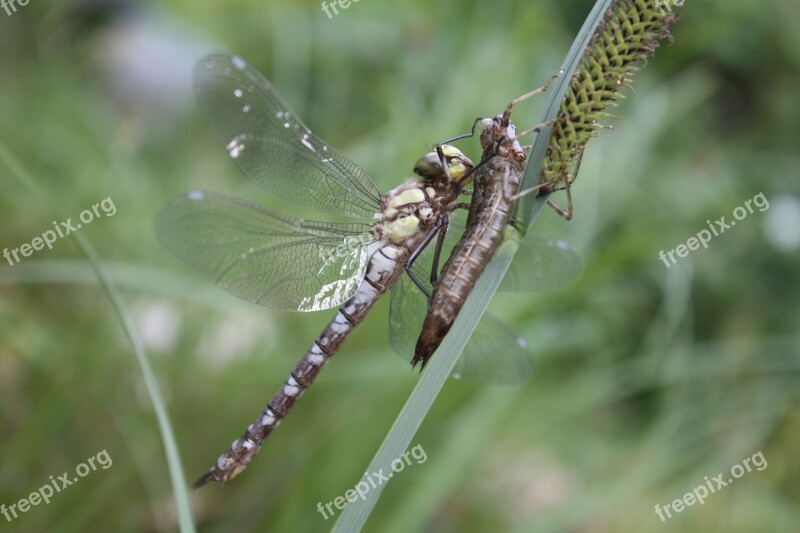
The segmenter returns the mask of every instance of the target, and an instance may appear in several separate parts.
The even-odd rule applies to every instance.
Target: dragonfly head
[[[438,153],[435,150],[428,153],[417,161],[414,168],[414,173],[422,178],[422,182],[428,185],[447,185],[447,178],[442,161]],[[441,146],[442,154],[450,172],[450,177],[454,180],[459,180],[474,166],[471,160],[458,149],[451,145],[445,144]]]
[[[498,115],[492,119],[487,118],[479,120],[478,124],[480,135],[480,143],[486,157],[487,151],[493,155],[497,155],[503,158],[507,158],[519,162],[523,162],[525,158],[524,152],[516,136],[516,129],[514,124],[508,118],[503,115]]]
[[[478,128],[481,147],[485,150],[489,147],[502,140],[505,135],[505,128],[502,124],[502,116],[500,114],[494,118],[485,118],[478,121]]]

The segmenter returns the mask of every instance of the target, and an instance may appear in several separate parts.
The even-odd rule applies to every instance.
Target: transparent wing
[[[305,208],[365,220],[371,219],[377,211],[381,193],[370,177],[355,163],[328,145],[309,130],[264,77],[239,57],[216,54],[207,56],[198,62],[194,70],[194,90],[208,122],[233,159],[249,178],[272,193]]]
[[[560,240],[547,238],[541,236],[528,234],[522,241],[518,250],[498,290],[516,292],[542,290],[566,285],[576,277],[580,269],[580,262],[578,257],[569,245]]]
[[[497,318],[487,312],[481,320],[471,337],[451,376],[469,381],[484,383],[509,384],[526,380],[532,374],[533,360],[524,340]],[[563,285],[574,279],[580,268],[579,259],[572,249],[562,241],[529,234],[521,244],[500,288],[507,291],[528,291],[552,288]],[[396,352],[409,361],[412,357],[427,309],[427,300],[422,292],[409,278],[403,277],[391,292],[390,339]],[[429,246],[419,257],[412,269],[419,280],[431,291],[429,282],[435,247]],[[441,265],[445,262],[451,250],[463,233],[464,217],[456,216],[452,221],[442,249]]]
[[[467,344],[452,373],[452,377],[478,383],[501,384],[499,385],[520,383],[528,380],[532,374],[534,361],[525,341],[514,332],[510,327],[490,313],[485,313]]]
[[[533,363],[532,357],[525,344],[511,329],[488,312],[482,318],[469,340],[452,373],[452,377],[478,383],[511,384],[527,380],[532,373]],[[409,363],[413,357],[417,340],[427,312],[427,298],[408,276],[403,276],[391,290],[390,313],[390,341],[396,353]],[[433,242],[419,256],[411,269],[430,292],[432,288],[429,282],[435,248]],[[465,217],[460,213],[453,217],[443,246],[440,267],[446,260],[450,252],[463,233]]]
[[[310,221],[292,217],[234,197],[202,191],[193,191],[169,201],[157,215],[154,224],[156,235],[167,249],[184,262],[232,294],[249,301],[276,309],[296,311],[315,311],[339,306],[354,293],[362,280],[369,260],[369,244],[374,241],[370,226],[356,223],[348,224]]]
[[[563,241],[536,235],[528,234],[521,243],[513,260],[499,288],[502,292],[524,292],[542,290],[565,286],[575,279],[580,270],[580,260],[572,248]],[[449,230],[442,248],[442,255],[439,262],[439,268],[442,268],[454,247],[465,231],[465,216],[460,212],[452,217]],[[414,264],[412,270],[419,280],[429,281],[435,247],[432,242]]]

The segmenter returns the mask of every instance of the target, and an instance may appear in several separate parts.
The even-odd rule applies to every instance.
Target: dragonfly
[[[179,259],[236,297],[274,309],[305,312],[340,308],[252,424],[193,486],[197,488],[210,481],[227,482],[241,473],[337,350],[383,294],[391,289],[393,309],[390,321],[392,346],[408,360],[413,356],[415,334],[408,333],[425,315],[436,260],[429,246],[434,237],[448,234],[452,212],[468,205],[457,200],[466,191],[474,164],[460,151],[447,143],[419,158],[414,168],[415,177],[384,194],[362,168],[311,132],[262,74],[236,55],[215,54],[199,60],[193,72],[194,91],[209,125],[243,173],[269,192],[302,208],[348,220],[339,223],[304,219],[235,197],[207,191],[191,191],[168,201],[156,216],[153,228],[161,243]],[[475,381],[500,381],[518,379],[530,365],[530,354],[511,331],[488,314],[477,328],[454,375]],[[495,354],[494,364],[485,364],[486,354]]]
[[[513,205],[516,200],[529,194],[538,193],[548,195],[547,204],[568,221],[572,216],[572,208],[570,188],[581,162],[579,155],[571,177],[566,174],[568,166],[564,160],[560,162],[560,186],[566,191],[567,209],[562,209],[548,197],[555,189],[554,184],[547,180],[525,190],[519,191],[526,162],[525,152],[519,142],[520,137],[541,131],[544,126],[551,125],[556,121],[543,123],[518,134],[510,116],[515,105],[546,90],[555,77],[544,86],[521,96],[509,103],[503,113],[490,119],[477,119],[473,125],[473,135],[477,125],[483,155],[473,174],[473,191],[466,228],[458,242],[454,245],[429,298],[428,312],[421,325],[412,364],[424,366],[442,342],[478,280],[503,240],[503,234],[509,223]],[[560,276],[549,276],[565,284],[577,274],[579,267],[578,259],[559,241],[551,241],[550,250],[562,248],[565,253],[551,253],[545,258],[535,236],[528,236],[523,240],[512,264],[542,265],[546,268],[559,269]],[[538,289],[542,283],[536,283],[532,286],[511,270],[503,282],[507,284],[514,283],[514,290]],[[535,276],[527,281],[538,281]]]

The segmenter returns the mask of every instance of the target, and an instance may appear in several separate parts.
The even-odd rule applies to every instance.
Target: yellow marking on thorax
[[[410,204],[419,203],[425,201],[425,193],[420,189],[415,188],[413,189],[407,189],[390,200],[388,207],[391,208],[396,208]]]
[[[386,225],[385,232],[385,236],[391,241],[398,244],[402,243],[407,238],[415,233],[420,225],[420,221],[416,216],[408,215],[395,220]]]

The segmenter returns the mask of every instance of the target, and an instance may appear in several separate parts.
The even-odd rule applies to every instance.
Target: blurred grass
[[[546,212],[534,229],[570,242],[582,256],[583,274],[570,288],[533,295],[501,295],[495,305],[540,355],[534,380],[515,389],[493,389],[449,382],[413,442],[424,446],[429,460],[408,468],[388,486],[365,529],[460,531],[796,531],[798,517],[798,259],[797,248],[778,248],[767,224],[774,210],[756,214],[668,270],[657,253],[674,247],[762,190],[771,203],[798,195],[800,104],[796,98],[800,38],[794,29],[800,10],[796,4],[714,0],[686,4],[673,46],[663,48],[636,80],[636,95],[618,109],[624,119],[589,145],[575,189],[576,218],[568,224]],[[184,269],[157,245],[150,229],[152,216],[168,197],[200,186],[273,203],[242,177],[202,122],[187,79],[161,91],[122,96],[105,77],[101,59],[115,51],[107,39],[130,35],[116,26],[69,17],[69,5],[41,0],[0,21],[0,139],[20,158],[66,212],[75,214],[110,194],[119,211],[82,229],[107,261],[139,328],[164,393],[189,477],[203,472],[267,401],[330,315],[285,315],[240,302]],[[153,6],[168,35],[190,33],[203,44],[190,62],[211,48],[236,52],[263,71],[312,128],[367,169],[385,190],[406,176],[426,145],[467,130],[476,116],[496,112],[510,99],[541,84],[555,72],[593,2],[397,3],[358,2],[329,21],[316,2],[270,5],[241,1],[223,6],[201,0]],[[53,248],[0,271],[0,501],[9,505],[105,448],[115,465],[98,471],[6,526],[13,531],[73,531],[96,527],[118,531],[174,531],[177,522],[155,417],[110,306],[85,274],[73,245],[59,240]],[[386,338],[387,304],[382,304],[347,344],[255,461],[233,485],[193,493],[195,518],[202,531],[322,531],[332,527],[315,509],[354,486],[419,377],[390,353]],[[16,247],[49,229],[55,214],[15,184],[4,168],[0,172],[0,247]],[[761,449],[769,464],[662,524],[653,510]],[[537,121],[542,100],[520,106],[518,123]],[[465,141],[463,150],[475,157],[477,147]]]
[[[450,375],[470,339],[476,334],[475,329],[489,306],[517,252],[519,244],[546,204],[549,194],[544,194],[529,202],[518,219],[512,215],[501,245],[496,251],[455,320],[447,336],[436,350],[433,359],[421,376],[418,384],[412,392],[367,469],[367,473],[393,472],[396,459],[412,448],[411,442]],[[593,36],[602,33],[601,21],[607,21],[613,11],[609,0],[598,0],[572,44],[544,109],[540,123],[553,120],[562,108],[570,83],[574,79],[582,56]],[[372,512],[385,486],[382,484],[349,504],[335,524],[334,531],[350,531],[361,530]],[[519,188],[523,190],[534,186],[544,167],[546,156],[545,146],[550,143],[553,128],[549,125],[539,133],[528,153],[525,175],[520,181]],[[366,482],[369,476],[365,476],[359,484]]]
[[[89,240],[81,234],[76,232],[72,239],[90,267],[97,281],[110,301],[134,353],[142,378],[159,425],[177,512],[180,530],[184,533],[193,533],[195,529],[191,514],[186,481],[177,445],[164,401],[142,342],[137,333],[130,314],[122,302],[119,292],[109,276],[104,264]],[[42,202],[49,203],[49,199],[21,163],[0,142],[0,161],[10,172],[20,185]],[[58,207],[51,204],[50,209],[62,220],[70,220]],[[116,208],[113,212],[103,209],[104,213],[112,215],[116,213]],[[103,465],[105,470],[114,464],[107,459],[108,466]],[[51,240],[56,238],[56,233],[52,232]],[[48,239],[48,249],[53,245]],[[10,516],[5,516],[6,520],[11,521]],[[71,230],[71,224],[65,226]]]

